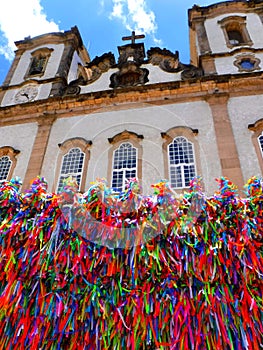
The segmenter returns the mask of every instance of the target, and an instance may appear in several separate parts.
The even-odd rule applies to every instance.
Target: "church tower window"
[[[238,56],[237,56],[235,61],[233,62],[236,67],[238,67],[239,72],[250,72],[256,70],[260,70],[260,65],[259,67],[260,62],[261,61],[252,54],[242,54]]]
[[[120,145],[119,148],[114,151],[113,159],[112,182],[112,188],[117,191],[124,191],[125,187],[125,183],[127,179],[133,178],[137,177],[137,157],[138,151],[130,142],[125,142]]]
[[[25,78],[28,78],[34,76],[42,76],[45,72],[46,67],[50,56],[53,50],[54,49],[45,48],[41,48],[31,53],[31,62],[27,73]]]
[[[35,57],[33,58],[29,72],[29,75],[35,75],[43,73],[47,58],[42,56],[38,56],[40,57]]]
[[[253,70],[254,68],[254,64],[251,60],[247,59],[243,60],[242,60],[240,64],[241,67],[246,70]]]
[[[194,154],[193,144],[184,137],[176,137],[173,142],[168,145],[169,169],[170,175],[170,183],[173,188],[181,188],[188,187],[192,178],[196,175],[195,163]]]
[[[239,45],[244,42],[244,40],[242,36],[242,33],[238,30],[227,30],[228,38],[230,44],[234,46],[235,45]]]
[[[226,41],[226,45],[230,48],[232,48],[238,46],[247,45],[251,46],[253,44],[249,35],[246,24],[246,17],[238,16],[230,16],[218,21],[218,24],[220,24],[224,34]]]

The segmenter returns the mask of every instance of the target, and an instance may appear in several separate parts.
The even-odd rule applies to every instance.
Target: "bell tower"
[[[77,27],[75,26],[68,31],[41,35],[33,38],[28,37],[23,40],[15,42],[17,49],[13,63],[2,86],[3,90],[1,102],[1,106],[5,106],[23,103],[26,103],[61,95],[68,83],[70,79],[75,79],[79,77],[79,66],[82,66],[89,62],[90,58],[84,46]]]
[[[217,3],[206,7],[200,7],[195,5],[189,11],[190,40],[191,60],[194,65],[199,65],[203,68],[205,75],[215,75],[243,73],[263,70],[263,45],[262,41],[263,33],[263,1],[257,1],[234,1]]]

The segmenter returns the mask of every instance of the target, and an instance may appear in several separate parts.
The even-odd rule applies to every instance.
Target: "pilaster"
[[[52,84],[52,88],[50,94],[50,96],[60,96],[61,94],[61,90],[64,88],[67,81],[68,74],[72,60],[72,59],[74,52],[74,43],[72,42],[68,42],[70,43],[65,44],[64,50],[62,56],[56,76],[57,78],[61,78],[61,80]]]
[[[23,183],[22,190],[28,189],[30,185],[30,181],[36,177],[36,176],[41,175],[42,167],[48,143],[49,138],[53,123],[57,118],[53,115],[46,115],[39,118],[38,123],[38,128],[37,133],[29,161],[25,177]]]
[[[204,18],[197,18],[199,19],[195,19],[194,27],[196,32],[199,48],[200,55],[211,53],[211,49],[209,43],[206,31],[204,24]]]
[[[199,66],[201,65],[205,75],[212,75],[216,74],[216,69],[214,59],[211,55],[212,52],[211,49],[208,38],[204,22],[205,21],[205,17],[198,17],[200,18],[195,18],[195,19],[192,26],[193,33],[195,33],[197,40],[199,60],[197,59]],[[194,38],[191,41],[191,45],[196,45]]]
[[[10,85],[14,72],[15,72],[21,57],[24,52],[24,50],[18,50],[14,53],[16,54],[14,59],[10,68],[3,84],[4,87],[6,87]]]
[[[237,185],[240,192],[242,191],[244,184],[243,175],[241,169],[239,158],[235,141],[227,106],[229,96],[226,94],[215,93],[207,98],[212,113],[214,124],[215,133],[219,156],[221,165],[222,175],[230,179],[233,183]]]
[[[214,56],[213,58],[211,54],[207,54],[207,55],[200,56],[200,64],[204,72],[204,75],[207,76],[213,75],[217,75],[216,67],[215,65],[215,61]]]

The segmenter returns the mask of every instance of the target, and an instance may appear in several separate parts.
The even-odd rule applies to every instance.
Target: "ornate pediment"
[[[74,94],[73,91],[77,91],[77,89],[73,89],[73,87],[76,87],[90,84],[97,80],[102,74],[103,73],[107,71],[111,68],[116,65],[115,58],[113,53],[109,52],[110,53],[106,53],[101,56],[97,56],[90,62],[85,66],[79,65],[79,78],[73,81],[71,81],[66,89],[66,94]]]
[[[101,56],[97,56],[89,63],[85,66],[79,65],[79,78],[75,80],[70,82],[65,88],[62,95],[76,95],[80,93],[80,86],[84,86],[92,83],[98,79],[103,73],[108,71],[108,70],[116,65],[115,58],[113,53],[109,52],[104,54]]]
[[[194,79],[204,75],[201,69],[192,65],[183,64],[179,59],[179,52],[177,51],[174,53],[169,50],[156,47],[150,49],[147,53],[147,60],[145,60],[145,51],[143,43],[135,43],[136,39],[144,38],[144,35],[136,35],[133,31],[131,36],[121,38],[124,40],[131,40],[130,44],[124,45],[118,47],[119,56],[117,65],[113,53],[106,53],[101,56],[97,56],[89,63],[85,66],[79,65],[79,78],[69,83],[63,90],[62,95],[76,95],[80,93],[80,86],[82,86],[90,84],[97,80],[102,74],[113,68],[118,69],[110,77],[110,83],[109,87],[114,88],[119,88],[136,86],[146,84],[148,81],[149,70],[140,66],[143,64],[151,64],[157,66],[162,70],[169,73],[181,73],[181,79],[184,80]]]
[[[149,60],[149,64],[150,63],[154,65],[157,65],[163,70],[167,72],[178,72],[182,70],[179,60],[179,52],[177,51],[174,53],[166,49],[161,49],[157,47],[155,47],[147,51],[147,56]]]
[[[145,68],[140,67],[143,62],[144,64],[145,54],[144,43],[135,43],[136,39],[144,38],[144,35],[135,35],[135,32],[133,31],[131,36],[121,38],[124,40],[131,40],[131,44],[124,45],[118,47],[119,55],[117,67],[119,71],[111,75],[110,80],[111,80],[110,87],[114,88],[123,87],[128,87],[133,86],[142,85],[148,82],[148,77],[149,71]]]
[[[108,70],[116,65],[114,54],[111,52],[108,53],[106,53],[101,56],[96,56],[88,65],[84,67],[86,75],[87,80],[86,84],[90,84],[96,80],[100,77],[102,73],[107,72]]]
[[[131,62],[126,62],[120,66],[119,65],[119,70],[118,72],[111,75],[110,80],[111,80],[110,87],[114,88],[121,87],[127,87],[131,86],[142,85],[148,82],[148,76],[149,72],[148,70],[144,68],[140,68],[139,65],[134,62],[130,61]]]
[[[183,64],[179,59],[179,52],[177,51],[174,53],[166,49],[162,49],[158,47],[154,47],[147,51],[147,55],[149,62],[153,65],[157,65],[164,71],[170,73],[176,73],[181,72],[181,79],[186,80],[199,77],[203,75],[203,73],[201,69],[192,65]]]
[[[184,68],[182,72],[181,73],[181,78],[183,81],[197,78],[203,76],[203,71],[202,69],[189,64],[189,65],[184,64]]]
[[[118,47],[119,55],[118,61],[118,65],[121,65],[129,61],[132,61],[138,63],[136,64],[141,64],[144,62],[145,56],[144,44],[142,43],[138,43],[140,44],[130,44]]]
[[[119,70],[118,72],[111,75],[110,80],[111,80],[110,87],[114,88],[121,87],[128,87],[133,86],[142,85],[148,82],[148,77],[149,71],[145,68],[140,68],[140,66],[144,61],[145,55],[144,44],[140,43],[138,44],[130,44],[118,47],[118,50],[120,55],[118,61],[117,67]]]

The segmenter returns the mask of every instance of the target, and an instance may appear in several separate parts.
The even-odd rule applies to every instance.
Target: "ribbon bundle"
[[[214,349],[261,349],[263,345],[263,201],[262,180],[254,177],[247,182],[246,198],[240,198],[234,185],[225,178],[218,179],[219,189],[212,197],[206,197],[201,188],[200,179],[194,179],[188,192],[178,197],[164,180],[154,186],[154,196],[142,196],[137,181],[131,179],[124,194],[115,193],[100,179],[84,194],[78,193],[74,182],[68,180],[61,195],[49,193],[44,179],[38,178],[33,181],[30,189],[24,194],[19,191],[20,183],[19,179],[3,183],[0,190],[0,349],[87,349],[129,349],[133,350],[150,349],[189,349],[193,350]]]

